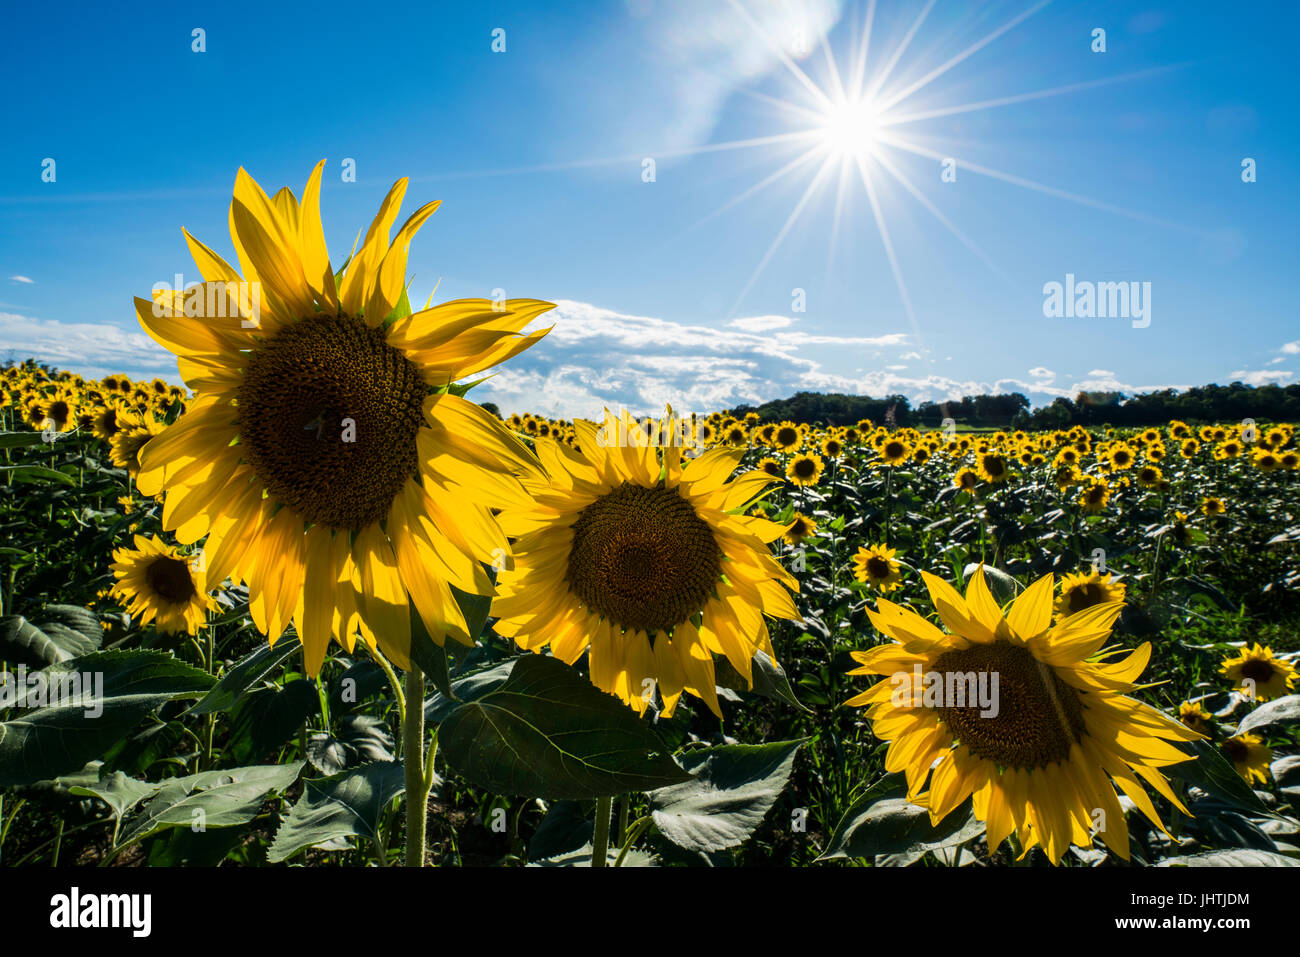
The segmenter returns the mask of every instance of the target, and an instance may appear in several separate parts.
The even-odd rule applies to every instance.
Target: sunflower
[[[516,539],[514,564],[501,572],[492,613],[500,617],[494,629],[529,651],[550,645],[552,655],[572,665],[588,648],[590,681],[644,714],[655,686],[669,715],[684,691],[701,699],[720,717],[712,655],[721,653],[752,686],[752,661],[757,650],[774,655],[764,615],[792,620],[800,617],[786,588],[797,590],[797,581],[774,560],[767,545],[787,532],[786,526],[743,514],[744,507],[774,480],[758,470],[729,479],[745,452],[721,446],[684,464],[680,447],[633,443],[617,447],[601,443],[596,423],[578,420],[579,451],[541,439],[536,446],[550,479],[524,478],[535,502],[503,509],[501,526]],[[607,411],[603,433],[619,428],[619,421]]]
[[[843,445],[840,440],[832,436],[828,436],[821,442],[821,452],[828,458],[835,459],[840,457],[843,453]]]
[[[908,460],[912,452],[911,446],[905,441],[899,438],[887,438],[879,444],[879,451],[882,458],[887,465],[894,466],[900,465]]]
[[[149,335],[177,355],[181,376],[197,394],[183,415],[142,450],[138,486],[145,496],[166,491],[163,524],[184,545],[204,537],[210,579],[230,577],[248,583],[252,618],[273,643],[292,620],[303,643],[307,674],[318,674],[332,635],[352,651],[355,632],[408,669],[413,609],[434,641],[472,641],[450,586],[470,594],[491,595],[493,585],[481,564],[508,553],[508,542],[492,518],[490,506],[526,499],[515,475],[537,472],[538,462],[489,411],[450,392],[452,382],[498,364],[535,343],[548,330],[522,335],[523,327],[553,304],[534,300],[462,299],[411,313],[405,299],[407,250],[414,235],[439,204],[420,207],[389,240],[408,181],[397,181],[341,276],[330,265],[319,210],[323,161],[314,168],[301,202],[286,188],[271,198],[240,168],[229,213],[232,237],[244,275],[186,231],[187,243],[206,281],[194,295],[160,294],[155,302],[136,299],[138,318]]]
[[[1165,829],[1142,783],[1148,785],[1186,812],[1159,769],[1191,759],[1170,742],[1198,740],[1201,736],[1148,705],[1126,695],[1149,660],[1151,647],[1147,642],[1118,661],[1099,654],[1122,607],[1114,601],[1052,623],[1053,575],[1047,574],[1021,593],[1005,616],[990,593],[981,567],[970,579],[965,598],[938,577],[921,572],[946,633],[912,611],[881,598],[867,613],[875,628],[896,642],[851,653],[860,666],[849,674],[891,676],[846,703],[867,708],[876,736],[889,741],[885,769],[906,774],[908,800],[928,809],[935,825],[972,795],[975,817],[985,822],[990,853],[1014,830],[1024,853],[1037,844],[1056,865],[1069,845],[1092,846],[1094,824],[1103,842],[1122,858],[1129,858],[1128,831],[1116,787],[1154,824]],[[964,688],[992,688],[995,712],[965,699]]]
[[[901,567],[896,558],[897,551],[882,544],[868,547],[860,547],[854,557],[854,574],[857,581],[876,587],[883,593],[887,593],[899,587],[901,583]]]
[[[1110,496],[1110,486],[1103,478],[1094,478],[1085,484],[1077,497],[1078,502],[1087,512],[1096,513],[1101,511],[1105,508]]]
[[[1222,744],[1222,750],[1232,762],[1236,771],[1251,786],[1257,780],[1261,786],[1267,784],[1269,768],[1273,758],[1273,750],[1265,745],[1259,736],[1251,733],[1246,733],[1227,738]]]
[[[782,451],[793,452],[799,449],[803,443],[804,437],[798,426],[791,422],[786,421],[779,424],[772,433],[771,442],[774,447]]]
[[[1222,499],[1215,497],[1205,497],[1202,502],[1201,511],[1208,517],[1217,517],[1226,513],[1226,504]]]
[[[1139,485],[1148,489],[1158,489],[1163,479],[1163,474],[1161,469],[1154,465],[1147,465],[1139,468],[1136,474],[1136,479]]]
[[[1253,644],[1242,649],[1239,655],[1223,659],[1220,668],[1220,673],[1235,683],[1235,689],[1254,700],[1267,701],[1290,692],[1296,680],[1296,669],[1291,663],[1274,656],[1270,647]]]
[[[817,485],[824,470],[824,460],[818,455],[814,453],[802,453],[793,457],[786,468],[786,477],[795,485],[800,487],[813,486]]]
[[[805,539],[816,534],[817,524],[814,520],[800,512],[796,511],[783,537],[786,543],[792,545],[798,545]]]
[[[1256,448],[1253,453],[1252,459],[1255,466],[1262,471],[1267,472],[1272,472],[1282,467],[1281,456],[1270,449],[1266,448]]]
[[[972,468],[962,468],[954,475],[954,486],[968,492],[973,491],[979,483],[979,475]]]
[[[1186,459],[1191,459],[1200,451],[1200,444],[1196,439],[1188,438],[1181,443],[1180,450],[1180,455]]]
[[[991,451],[987,451],[977,455],[977,468],[980,475],[984,480],[993,483],[1000,483],[1008,480],[1009,474],[1007,459],[1001,454]]]
[[[1229,440],[1223,442],[1215,448],[1213,454],[1215,459],[1220,461],[1236,458],[1242,454],[1243,450],[1241,443],[1235,440]]]
[[[206,592],[203,572],[195,569],[192,559],[185,556],[177,549],[152,538],[135,535],[135,549],[121,548],[113,553],[114,562],[111,567],[117,581],[110,593],[121,599],[128,612],[142,624],[154,621],[156,629],[163,633],[185,632],[193,636],[205,625],[207,611],[215,609],[215,603]]]
[[[125,468],[131,476],[136,476],[140,469],[140,455],[145,445],[164,432],[165,426],[155,420],[152,415],[142,416],[133,416],[129,413],[122,413],[118,419],[120,426],[114,434],[110,443],[110,457],[113,464],[120,468]]]
[[[1063,618],[1098,605],[1110,603],[1123,602],[1127,586],[1118,582],[1112,582],[1110,573],[1102,574],[1095,570],[1089,573],[1080,573],[1067,575],[1062,578],[1060,596],[1055,600],[1054,611],[1058,618]]]
[[[1185,701],[1179,705],[1179,720],[1190,729],[1208,738],[1213,733],[1214,723],[1213,717],[1200,701],[1193,702]]]

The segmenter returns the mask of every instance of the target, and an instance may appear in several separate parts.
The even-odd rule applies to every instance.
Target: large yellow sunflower
[[[1156,825],[1164,828],[1142,782],[1184,809],[1159,769],[1191,758],[1170,742],[1198,740],[1201,735],[1127,694],[1150,658],[1149,642],[1118,660],[1100,652],[1123,605],[1117,602],[1104,603],[1052,624],[1053,575],[1046,575],[1027,588],[1004,614],[990,593],[981,568],[972,575],[964,597],[938,577],[922,572],[945,632],[910,610],[882,598],[868,615],[875,628],[896,642],[851,653],[861,666],[849,673],[891,676],[846,703],[867,708],[877,737],[889,741],[885,769],[906,774],[909,800],[927,808],[935,824],[973,795],[974,812],[986,825],[990,853],[1014,830],[1024,853],[1038,844],[1055,865],[1070,845],[1091,846],[1094,832],[1123,859],[1129,856],[1127,827],[1116,786]]]
[[[713,655],[721,653],[746,680],[752,680],[752,660],[758,650],[774,655],[763,614],[792,620],[800,617],[786,588],[797,590],[797,581],[774,560],[767,545],[786,533],[786,526],[742,513],[748,505],[774,478],[756,469],[727,482],[746,450],[718,447],[684,463],[680,446],[652,446],[624,413],[621,421],[607,411],[603,430],[592,422],[575,420],[579,450],[539,439],[536,449],[550,476],[549,481],[524,480],[536,502],[525,507],[506,507],[500,517],[502,527],[514,537],[514,565],[500,574],[493,614],[500,616],[495,630],[534,652],[549,644],[553,655],[572,665],[588,648],[590,680],[643,714],[656,687],[669,715],[684,691],[702,699],[720,716],[715,688]],[[670,413],[659,434],[676,435]],[[630,441],[609,442],[612,435],[631,436]]]
[[[1288,661],[1275,657],[1270,647],[1254,644],[1243,648],[1237,656],[1223,659],[1219,672],[1236,684],[1236,689],[1256,700],[1266,701],[1289,693],[1295,684],[1297,673],[1295,667]]]
[[[194,635],[205,625],[207,611],[215,609],[215,603],[207,593],[203,571],[195,568],[194,559],[156,539],[135,535],[135,549],[123,548],[114,551],[112,569],[117,580],[111,592],[123,601],[127,611],[143,625],[154,620],[157,631],[165,633],[185,632]]]
[[[209,581],[231,576],[248,583],[253,621],[274,642],[292,620],[303,643],[308,674],[318,673],[332,635],[351,651],[356,630],[402,667],[409,667],[412,605],[434,641],[471,641],[451,587],[483,596],[493,592],[483,565],[509,550],[489,508],[524,496],[515,475],[536,469],[536,460],[493,414],[447,390],[457,380],[500,363],[535,343],[547,330],[521,335],[526,324],[553,304],[534,300],[458,300],[402,316],[408,244],[438,203],[420,207],[389,240],[408,182],[397,181],[343,273],[336,277],[327,252],[319,209],[323,160],[309,178],[301,203],[286,187],[271,198],[240,168],[230,209],[231,236],[244,273],[185,232],[205,283],[192,294],[157,294],[155,301],[136,299],[138,318],[151,337],[178,355],[179,373],[196,394],[184,415],[141,451],[140,490],[147,496],[166,490],[163,524],[185,545],[204,537]]]

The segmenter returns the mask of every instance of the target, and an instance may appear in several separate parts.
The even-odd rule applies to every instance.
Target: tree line
[[[1159,426],[1176,418],[1191,423],[1239,421],[1248,418],[1264,421],[1300,421],[1300,384],[1251,386],[1236,380],[1226,386],[1213,384],[1180,391],[1173,388],[1128,396],[1121,392],[1078,392],[1073,399],[1059,396],[1051,403],[1033,411],[1029,399],[1021,393],[970,396],[938,402],[926,401],[913,407],[906,395],[896,394],[881,398],[833,393],[802,392],[755,406],[743,405],[726,411],[738,418],[755,411],[761,421],[790,421],[825,426],[850,426],[865,418],[878,425],[938,429],[948,417],[960,426],[1035,429],[1067,428],[1074,425],[1110,425],[1124,427]]]

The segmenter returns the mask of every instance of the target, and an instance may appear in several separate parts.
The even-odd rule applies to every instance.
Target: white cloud
[[[26,284],[34,284],[34,280],[28,277],[21,275],[15,275],[10,277],[11,281]]]
[[[738,318],[730,321],[727,326],[749,332],[756,333],[778,328],[785,328],[791,326],[795,320],[791,317],[776,315],[759,316]]]
[[[1286,343],[1281,347],[1280,352],[1287,354],[1300,354],[1300,340],[1297,340]]]
[[[1259,386],[1272,383],[1281,384],[1288,382],[1295,373],[1287,370],[1238,370],[1230,373],[1230,378],[1234,381],[1239,381],[1250,386]]]
[[[1055,379],[1055,373],[1051,370],[1040,366],[1028,370],[1028,374],[1035,379],[1040,380],[1046,380],[1045,385]]]
[[[496,402],[505,412],[530,411],[565,417],[596,415],[603,406],[625,407],[639,415],[662,409],[666,402],[684,410],[705,412],[741,404],[757,404],[802,390],[868,391],[883,388],[908,389],[913,380],[898,380],[890,373],[872,373],[860,381],[826,374],[819,363],[801,352],[808,347],[827,346],[862,354],[907,346],[907,334],[891,333],[869,337],[815,335],[782,327],[756,332],[733,326],[719,328],[628,314],[573,300],[557,300],[557,307],[538,321],[555,327],[542,343],[501,367],[497,375],[474,392],[476,399]]]
[[[902,360],[918,360],[922,358],[921,353],[914,351],[909,351],[898,356]]]
[[[1274,365],[1279,364],[1287,360],[1284,356],[1279,356],[1269,360],[1266,364],[1269,365]]]
[[[0,312],[0,335],[4,356],[20,360],[31,357],[89,377],[99,377],[111,373],[126,373],[138,378],[160,377],[179,383],[175,357],[142,332],[107,323],[69,323],[26,316],[14,313]]]
[[[1111,378],[1115,376],[1114,372],[1107,370],[1099,369],[1089,370],[1088,375],[1092,377]]]

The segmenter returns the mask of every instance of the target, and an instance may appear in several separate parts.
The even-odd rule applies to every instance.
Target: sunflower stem
[[[418,667],[411,667],[406,674],[405,699],[406,703],[403,727],[403,750],[406,791],[406,848],[405,859],[407,867],[423,867],[425,859],[427,801],[431,781],[427,780],[424,762],[424,674]]]
[[[612,798],[608,797],[597,798],[591,867],[606,867],[608,852],[609,834],[611,822]]]

